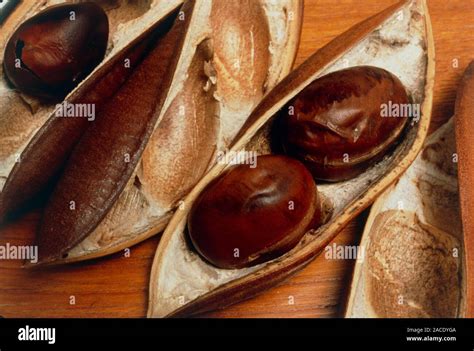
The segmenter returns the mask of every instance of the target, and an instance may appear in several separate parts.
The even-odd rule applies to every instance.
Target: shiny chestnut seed
[[[50,7],[27,20],[18,27],[7,43],[4,56],[4,70],[8,79],[17,90],[30,95],[49,100],[60,100],[69,92],[99,64],[104,57],[107,45],[109,28],[107,16],[101,7],[93,3],[81,3],[79,4],[65,4]]]
[[[376,67],[360,66],[331,73],[314,81],[296,96],[282,111],[279,131],[283,147],[287,154],[300,160],[306,165],[316,179],[331,181],[347,180],[358,175],[383,157],[401,134],[409,116],[385,116],[387,111],[407,109],[409,101],[406,91],[400,80],[388,71]]]
[[[191,241],[195,248],[202,257],[215,266],[227,269],[247,267],[278,257],[291,249],[297,244],[308,229],[318,227],[321,222],[321,210],[316,185],[311,175],[301,162],[285,156],[268,155],[258,157],[256,167],[252,168],[248,165],[236,165],[210,183],[202,192],[194,203],[188,218],[188,230]]]

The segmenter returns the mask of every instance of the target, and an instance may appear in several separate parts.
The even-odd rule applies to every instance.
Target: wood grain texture
[[[159,238],[154,237],[130,249],[130,258],[120,253],[102,259],[65,266],[32,270],[22,269],[20,261],[0,261],[0,315],[7,317],[143,317],[146,313],[148,277],[153,257]],[[210,317],[330,317],[341,316],[341,308],[354,263],[350,260],[328,260],[320,256],[297,274],[282,284],[252,299],[206,315]],[[474,58],[474,37],[470,35],[474,28],[474,0],[428,0],[435,38],[437,65],[432,130],[448,119],[453,113],[456,89],[466,65]],[[342,0],[336,2],[332,0],[306,0],[302,37],[296,64],[300,63],[317,49],[356,23],[396,2],[391,0]],[[0,228],[0,245],[17,245],[31,243],[39,218],[37,211],[28,214],[19,221]],[[338,244],[354,245],[358,243],[367,214],[366,210],[362,215],[348,225],[335,240]],[[73,295],[76,304],[70,304]]]

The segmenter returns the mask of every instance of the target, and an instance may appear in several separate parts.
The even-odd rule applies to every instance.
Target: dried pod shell
[[[61,257],[88,235],[97,226],[113,205],[133,174],[157,122],[171,84],[174,70],[176,66],[175,55],[182,47],[185,33],[190,23],[186,20],[177,20],[171,29],[163,35],[116,93],[104,105],[97,114],[93,125],[86,129],[71,153],[45,208],[37,239],[39,250],[40,262],[46,262]],[[189,18],[194,6],[194,2],[189,2],[181,9]]]
[[[452,119],[427,138],[423,151],[394,186],[389,188],[374,204],[368,219],[359,248],[364,252],[364,259],[356,263],[346,310],[346,317],[374,317],[397,318],[415,317],[419,318],[436,317],[452,318],[463,314],[461,307],[463,303],[463,266],[462,227],[460,219],[456,164],[452,158],[455,151],[454,126]]]
[[[370,65],[386,69],[398,77],[404,85],[412,101],[420,107],[421,115],[409,122],[401,142],[386,157],[357,177],[344,182],[318,185],[318,189],[325,203],[332,205],[332,212],[327,222],[318,229],[307,232],[297,246],[281,257],[254,267],[232,270],[217,269],[201,259],[186,242],[185,233],[189,209],[204,187],[227,168],[225,164],[219,164],[212,168],[188,195],[185,200],[186,207],[174,215],[164,233],[157,249],[151,273],[148,316],[156,317],[189,315],[223,307],[249,297],[279,282],[301,268],[323,250],[347,222],[372,203],[381,192],[398,178],[416,157],[426,136],[431,116],[432,94],[434,75],[434,47],[429,16],[425,1],[403,1],[357,25],[335,39],[317,52],[294,71],[271,91],[254,110],[233,144],[229,152],[250,151],[263,155],[272,153],[271,131],[278,111],[308,85],[322,75],[350,66]]]

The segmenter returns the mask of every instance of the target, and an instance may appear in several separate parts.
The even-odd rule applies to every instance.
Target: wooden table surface
[[[98,260],[59,267],[33,270],[22,269],[19,261],[2,261],[0,267],[0,315],[6,317],[144,317],[146,313],[149,274],[152,261],[159,237],[154,237],[132,248],[129,258],[120,253]],[[348,260],[327,260],[323,254],[305,268],[285,282],[252,299],[206,315],[214,317],[330,317],[341,316],[341,307],[345,298],[345,290],[351,277],[354,261]],[[474,0],[428,0],[435,38],[437,63],[433,115],[433,129],[452,115],[456,87],[464,69],[474,56]],[[300,63],[317,49],[354,24],[392,4],[396,0],[306,0],[303,30],[296,64]],[[39,217],[37,211],[26,215],[18,222],[9,224],[0,229],[0,244],[23,245],[31,243]],[[368,211],[366,211],[339,233],[334,242],[343,245],[358,245]]]

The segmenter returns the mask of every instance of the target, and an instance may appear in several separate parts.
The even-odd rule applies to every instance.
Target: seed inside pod
[[[359,66],[331,73],[316,80],[299,93],[283,110],[281,124],[281,128],[283,147],[288,154],[302,161],[310,170],[315,178],[330,181],[344,180],[357,176],[375,162],[384,156],[400,135],[410,115],[405,112],[413,110],[404,87],[398,78],[389,72],[380,68],[368,66]]]
[[[220,268],[240,268],[254,265],[279,256],[293,248],[309,228],[319,226],[321,222],[320,202],[315,182],[307,169],[298,161],[285,156],[268,155],[258,157],[255,167],[243,164],[235,166],[209,184],[200,195],[194,204],[188,219],[188,227],[190,238],[195,248],[207,261]]]
[[[81,4],[65,4],[50,7],[29,19],[19,26],[7,43],[4,56],[4,70],[9,81],[21,92],[45,99],[52,100],[60,100],[70,91],[98,65],[104,57],[107,44],[109,29],[107,16],[101,7],[93,3],[83,3]]]

